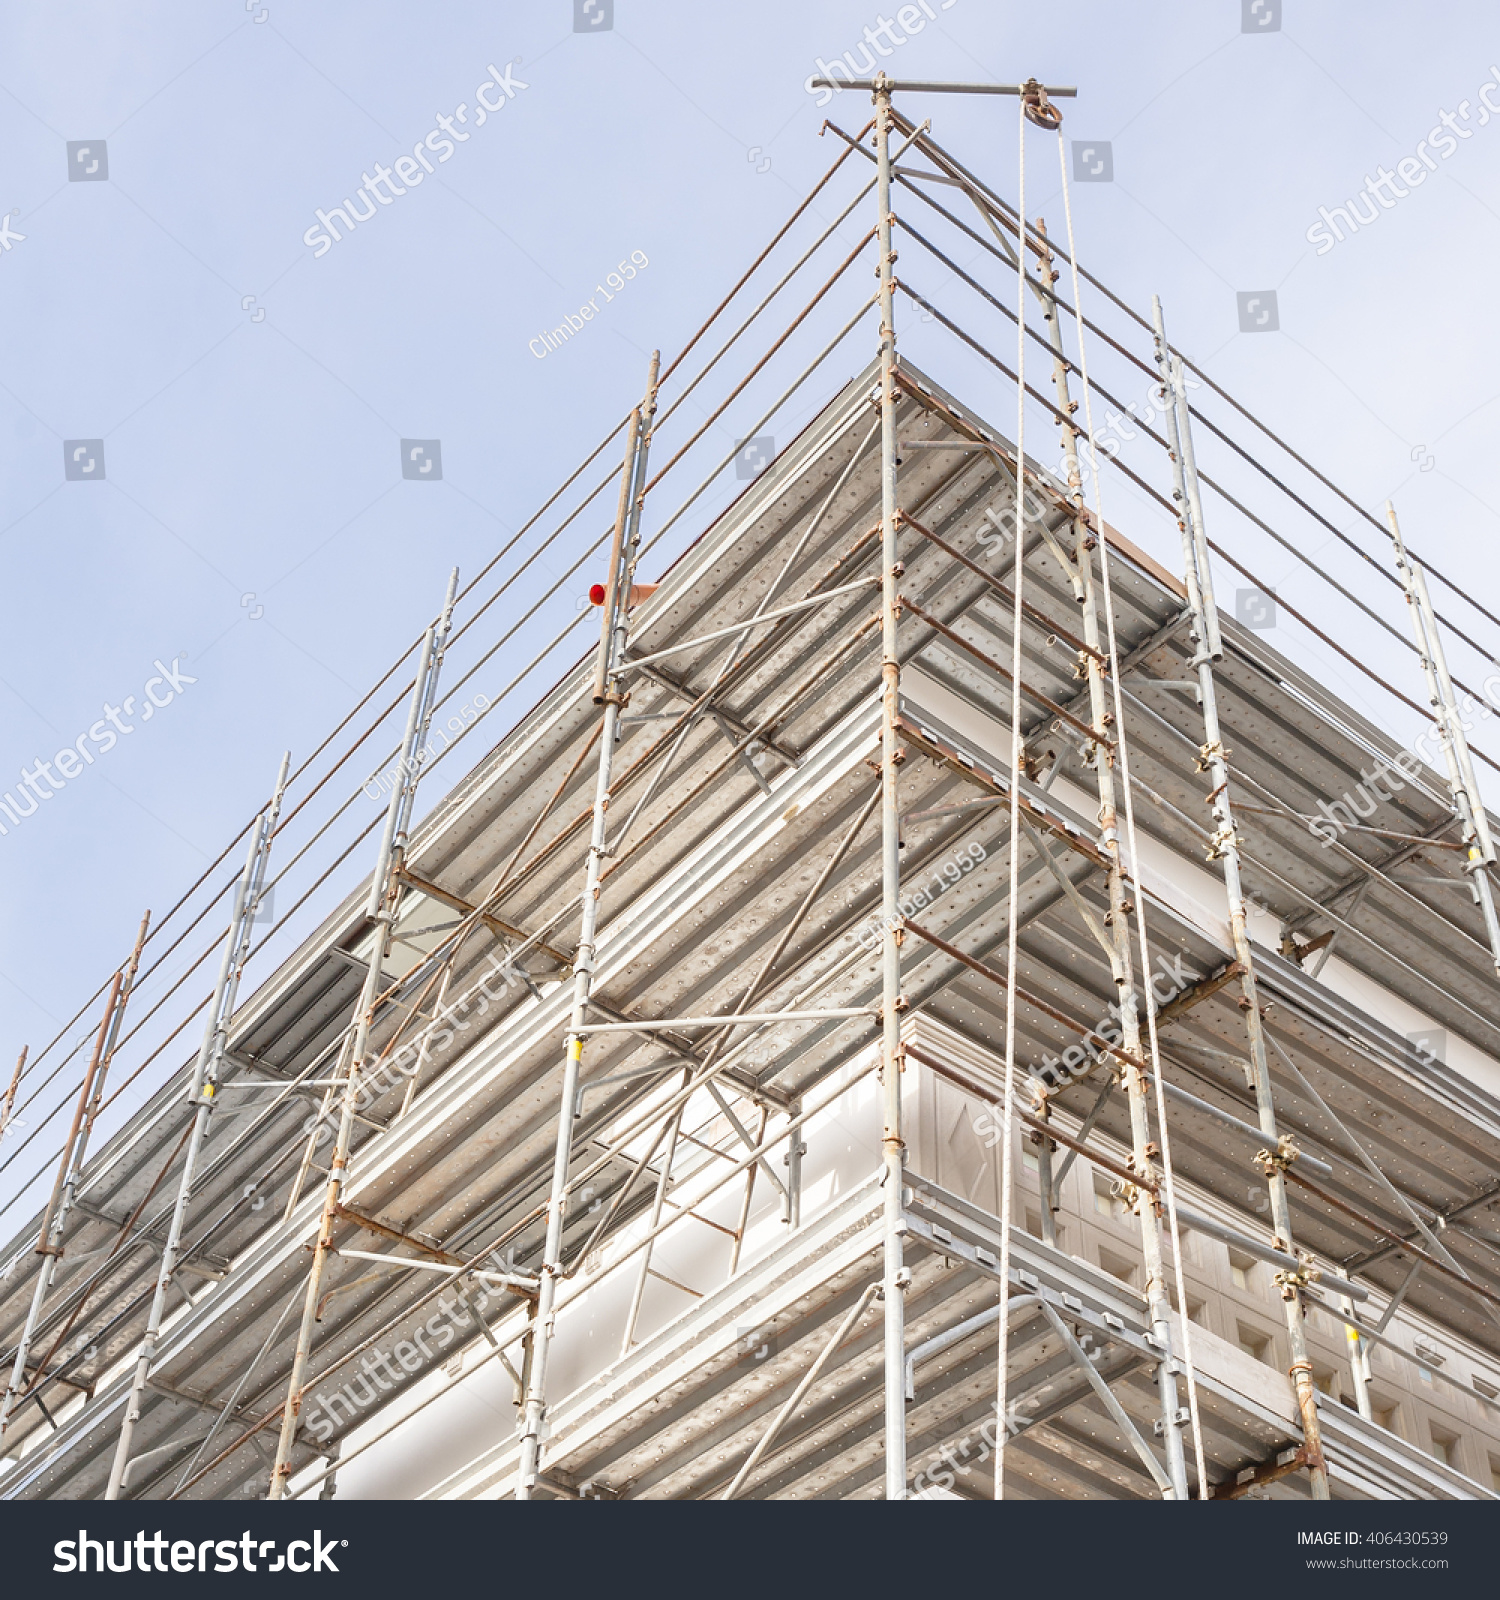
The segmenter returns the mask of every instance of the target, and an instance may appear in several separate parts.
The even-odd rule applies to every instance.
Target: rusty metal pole
[[[1267,1180],[1275,1248],[1295,1255],[1285,1172],[1298,1153],[1289,1138],[1279,1137],[1242,880],[1239,847],[1230,793],[1230,775],[1218,717],[1213,662],[1222,653],[1182,365],[1168,347],[1160,301],[1152,298],[1157,360],[1164,393],[1166,426],[1184,556],[1189,603],[1193,613],[1194,666],[1205,737],[1196,765],[1208,776],[1214,827],[1209,858],[1220,860],[1227,898],[1232,949],[1237,962],[1259,1125],[1268,1143],[1256,1160]],[[1276,1272],[1284,1307],[1291,1359],[1289,1370],[1303,1427],[1306,1463],[1314,1500],[1329,1499],[1329,1486],[1304,1323],[1306,1270]]]
[[[60,1158],[57,1176],[43,1216],[35,1252],[43,1258],[29,1311],[16,1351],[0,1412],[0,1437],[5,1432],[25,1390],[25,1365],[63,1249],[62,1241],[97,1112],[102,1102],[104,1086],[152,915],[145,912],[131,956],[113,978],[88,1068],[84,1074],[74,1115]]]
[[[5,1130],[9,1122],[29,1051],[29,1046],[23,1046],[7,1092],[3,1108],[0,1108],[0,1140],[4,1137]]]
[[[362,1070],[401,892],[400,875],[443,653],[449,636],[458,573],[454,569],[440,618],[426,631],[415,676],[399,764],[400,779],[392,788],[365,914],[375,933],[354,1027],[333,1077],[342,1080],[341,1113],[312,1261],[307,1280],[303,1310],[267,1498],[283,1499],[292,1470],[291,1460],[326,1264],[333,1251],[333,1233],[351,1147]]]
[[[563,1270],[563,1235],[570,1158],[585,1025],[591,996],[600,890],[607,850],[606,830],[613,757],[621,711],[629,696],[624,681],[630,591],[634,578],[659,369],[659,352],[652,354],[645,400],[630,419],[606,584],[593,697],[603,710],[579,939],[573,965],[573,998],[567,1034],[544,1249],[538,1293],[527,1335],[519,1466],[515,1494],[517,1500],[529,1500],[538,1478],[546,1407],[546,1381],[558,1286]]]
[[[891,82],[883,73],[875,79],[880,330],[882,663],[881,766],[882,955],[881,1048],[883,1199],[884,1405],[885,1491],[887,1500],[907,1499],[905,1388],[905,1289],[911,1281],[903,1251],[905,1152],[902,1123],[902,1072],[901,1015],[906,1006],[901,991],[900,834],[897,731],[899,714],[898,595],[899,576],[897,474],[895,287],[891,192]]]
[[[291,757],[283,757],[273,796],[254,827],[238,886],[229,929],[188,1098],[196,1109],[150,1309],[118,1439],[105,1498],[119,1499],[124,1489],[135,1425],[156,1353],[156,1343],[165,1314],[167,1295],[174,1273],[198,1159],[213,1108],[241,975],[250,953],[253,931],[264,887],[272,837],[277,823]]]

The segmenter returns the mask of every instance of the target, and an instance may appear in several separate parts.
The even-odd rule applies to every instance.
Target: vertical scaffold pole
[[[1500,975],[1500,929],[1488,867],[1495,862],[1496,854],[1445,655],[1434,609],[1430,600],[1423,570],[1406,552],[1393,504],[1386,502],[1398,570],[1410,610],[1414,634],[1443,750],[1454,811],[1460,821],[1466,853],[1465,867],[1476,903],[1480,907],[1496,970]]]
[[[1357,1413],[1366,1421],[1374,1421],[1370,1389],[1371,1375],[1368,1343],[1351,1323],[1346,1323],[1346,1338]],[[1355,1314],[1351,1297],[1344,1295],[1340,1297],[1340,1309],[1351,1319]]]
[[[1298,1153],[1290,1138],[1279,1136],[1243,888],[1239,844],[1231,801],[1230,774],[1218,716],[1213,662],[1222,652],[1182,364],[1167,344],[1160,301],[1153,296],[1156,354],[1166,404],[1165,418],[1184,557],[1189,604],[1193,615],[1194,666],[1205,737],[1196,765],[1209,777],[1214,829],[1208,858],[1220,860],[1228,903],[1230,935],[1240,983],[1259,1124],[1268,1144],[1256,1159],[1267,1180],[1275,1249],[1295,1254],[1285,1172]],[[1306,1272],[1300,1269],[1275,1273],[1284,1306],[1291,1358],[1289,1370],[1301,1419],[1312,1497],[1321,1501],[1329,1498],[1328,1478],[1304,1324]]]
[[[883,1257],[885,1468],[887,1500],[905,1500],[907,1493],[904,1371],[905,1347],[904,1291],[910,1280],[903,1253],[905,1153],[902,1125],[902,1072],[901,1014],[905,1006],[901,990],[900,836],[897,733],[900,687],[897,625],[899,576],[897,478],[895,287],[892,229],[890,140],[892,120],[890,80],[883,73],[875,81],[880,319],[882,667],[881,784],[882,925],[881,1079],[883,1098]]]
[[[238,882],[228,933],[187,1101],[196,1108],[151,1306],[122,1423],[105,1498],[113,1501],[123,1494],[135,1427],[152,1366],[178,1255],[198,1159],[212,1113],[242,972],[250,953],[254,925],[260,909],[272,839],[277,824],[290,760],[289,754],[283,758],[271,801],[254,824],[243,871]]]
[[[1162,1356],[1156,1370],[1161,1432],[1174,1499],[1188,1498],[1186,1460],[1181,1431],[1186,1416],[1179,1402],[1161,1221],[1152,1193],[1161,1181],[1150,1124],[1150,1083],[1147,1075],[1130,933],[1131,912],[1122,860],[1115,776],[1115,750],[1108,741],[1112,723],[1104,666],[1108,653],[1099,618],[1100,608],[1093,553],[1098,543],[1085,503],[1076,424],[1056,298],[1052,250],[1039,223],[1037,272],[1031,280],[1041,302],[1053,356],[1053,376],[1065,456],[1069,500],[1073,506],[1073,585],[1088,650],[1080,653],[1078,669],[1088,686],[1091,725],[1098,736],[1090,757],[1095,772],[1103,853],[1107,862],[1106,952],[1116,990],[1123,1059],[1120,1065],[1131,1124],[1131,1170],[1150,1187],[1137,1188],[1134,1201],[1140,1228],[1148,1316]],[[1017,463],[1018,493],[1026,494],[1024,463]],[[1126,736],[1122,727],[1113,729],[1116,741]],[[1019,245],[1024,254],[1029,247],[1023,236]]]
[[[103,1100],[104,1088],[151,920],[148,910],[140,925],[137,940],[126,965],[114,975],[89,1064],[84,1074],[74,1117],[59,1160],[58,1173],[43,1216],[35,1252],[43,1258],[29,1311],[16,1352],[0,1412],[0,1437],[5,1431],[26,1390],[26,1361],[64,1248],[62,1242],[95,1119]]]
[[[352,1035],[341,1054],[335,1078],[342,1080],[341,1112],[312,1262],[307,1279],[302,1315],[267,1498],[274,1500],[285,1497],[321,1290],[349,1159],[361,1077],[397,910],[407,838],[443,656],[450,630],[459,572],[453,570],[439,620],[426,631],[419,655],[398,766],[399,776],[390,797],[365,915],[375,930]]]
[[[573,998],[565,1044],[560,1105],[539,1288],[527,1337],[519,1465],[515,1494],[517,1500],[530,1500],[539,1475],[546,1402],[547,1367],[562,1260],[566,1196],[584,1034],[591,996],[600,889],[607,848],[606,828],[614,750],[621,712],[629,696],[624,681],[630,600],[639,546],[648,454],[659,372],[659,352],[652,352],[646,396],[630,417],[603,603],[593,698],[603,708],[590,839],[587,853],[579,939],[573,965]]]

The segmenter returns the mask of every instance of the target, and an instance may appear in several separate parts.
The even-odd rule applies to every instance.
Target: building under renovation
[[[825,129],[838,158],[682,352],[652,363],[638,405],[308,760],[284,769],[263,811],[9,1088],[0,1320],[5,1498],[1294,1498],[1491,1499],[1500,1480],[1500,960],[1479,688],[1461,651],[1498,618],[1407,551],[1394,517],[1359,506],[1171,344],[1160,307],[1131,307],[1079,263],[1068,199],[1048,223],[964,165],[913,117],[957,87],[877,81],[867,126]],[[1310,574],[1275,635],[1221,602],[1273,547]],[[1003,92],[1033,165],[1058,160],[1061,91],[1029,83]],[[568,569],[536,603],[542,554]],[[1365,712],[1330,685],[1358,675]]]

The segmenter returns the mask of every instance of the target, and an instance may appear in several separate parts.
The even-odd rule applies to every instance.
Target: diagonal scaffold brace
[[[291,758],[284,755],[271,800],[253,827],[244,867],[236,886],[234,908],[188,1098],[195,1112],[148,1318],[122,1422],[105,1498],[112,1501],[122,1496],[128,1480],[134,1431],[151,1371],[179,1252],[198,1162],[213,1110],[242,973],[251,951],[254,928],[261,909],[272,840],[277,826]]]
[[[412,812],[437,691],[440,669],[451,626],[459,572],[453,569],[441,614],[425,633],[419,656],[398,767],[400,776],[390,796],[365,915],[374,933],[354,1027],[334,1075],[342,1090],[341,1111],[312,1261],[268,1494],[271,1500],[285,1498],[322,1287],[348,1168],[362,1074],[403,885],[402,875]]]

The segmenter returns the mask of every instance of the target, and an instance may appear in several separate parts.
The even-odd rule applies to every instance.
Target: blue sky
[[[0,17],[0,477],[1,791],[143,688],[161,664],[193,679],[0,840],[0,1061],[48,1038],[124,955],[142,911],[175,901],[263,800],[283,748],[305,757],[428,622],[452,567],[475,574],[635,401],[651,348],[676,351],[837,152],[804,80],[883,16],[867,0],[766,0],[754,7],[618,0],[599,26],[575,32],[573,0],[412,7],[369,0],[95,4],[12,0]],[[1076,185],[1073,198],[1082,259],[1136,306],[1163,295],[1174,340],[1369,509],[1396,495],[1410,541],[1497,609],[1493,459],[1500,348],[1491,284],[1500,227],[1500,120],[1479,127],[1478,90],[1500,65],[1500,22],[1492,6],[1283,0],[1268,26],[1243,32],[1241,0],[1047,7],[996,0],[933,0],[936,13],[886,64],[900,76],[1078,84],[1065,132],[1111,146],[1113,181]],[[1361,232],[1319,255],[1307,230],[1383,165],[1394,171],[1466,99],[1472,115],[1452,153]],[[463,103],[462,137],[438,167],[321,255],[303,235],[376,168],[408,153]],[[907,106],[1007,196],[1017,184],[1014,102],[930,98]],[[1415,694],[1416,666],[1354,618],[1342,636]],[[1275,289],[1280,331],[1241,333],[1236,295]],[[1055,156],[1028,167],[1028,209],[1060,220]],[[569,343],[539,359],[530,341],[593,298],[599,311]],[[402,478],[401,440],[441,441],[441,478]],[[65,478],[66,441],[103,441],[102,477]],[[541,561],[516,592],[528,598],[562,577],[586,540]],[[1357,698],[1364,686],[1291,633],[1277,640]],[[1014,403],[974,366],[972,400],[1003,425]],[[711,433],[722,455],[757,416],[749,395]],[[475,90],[510,72],[512,95],[479,125]],[[732,472],[683,523],[675,550],[735,488]],[[594,572],[564,580],[552,612],[567,621]],[[1306,578],[1274,552],[1265,575],[1290,597]],[[596,286],[631,256],[646,262],[611,300]],[[854,132],[868,105],[847,94],[825,110]],[[470,642],[488,649],[519,605],[482,620]],[[491,698],[508,678],[504,652],[472,684]],[[873,353],[873,335],[848,347],[845,376]],[[495,738],[527,702],[519,697],[488,724]],[[1117,495],[1111,517],[1130,530],[1130,501]],[[909,252],[912,281],[941,282]]]

